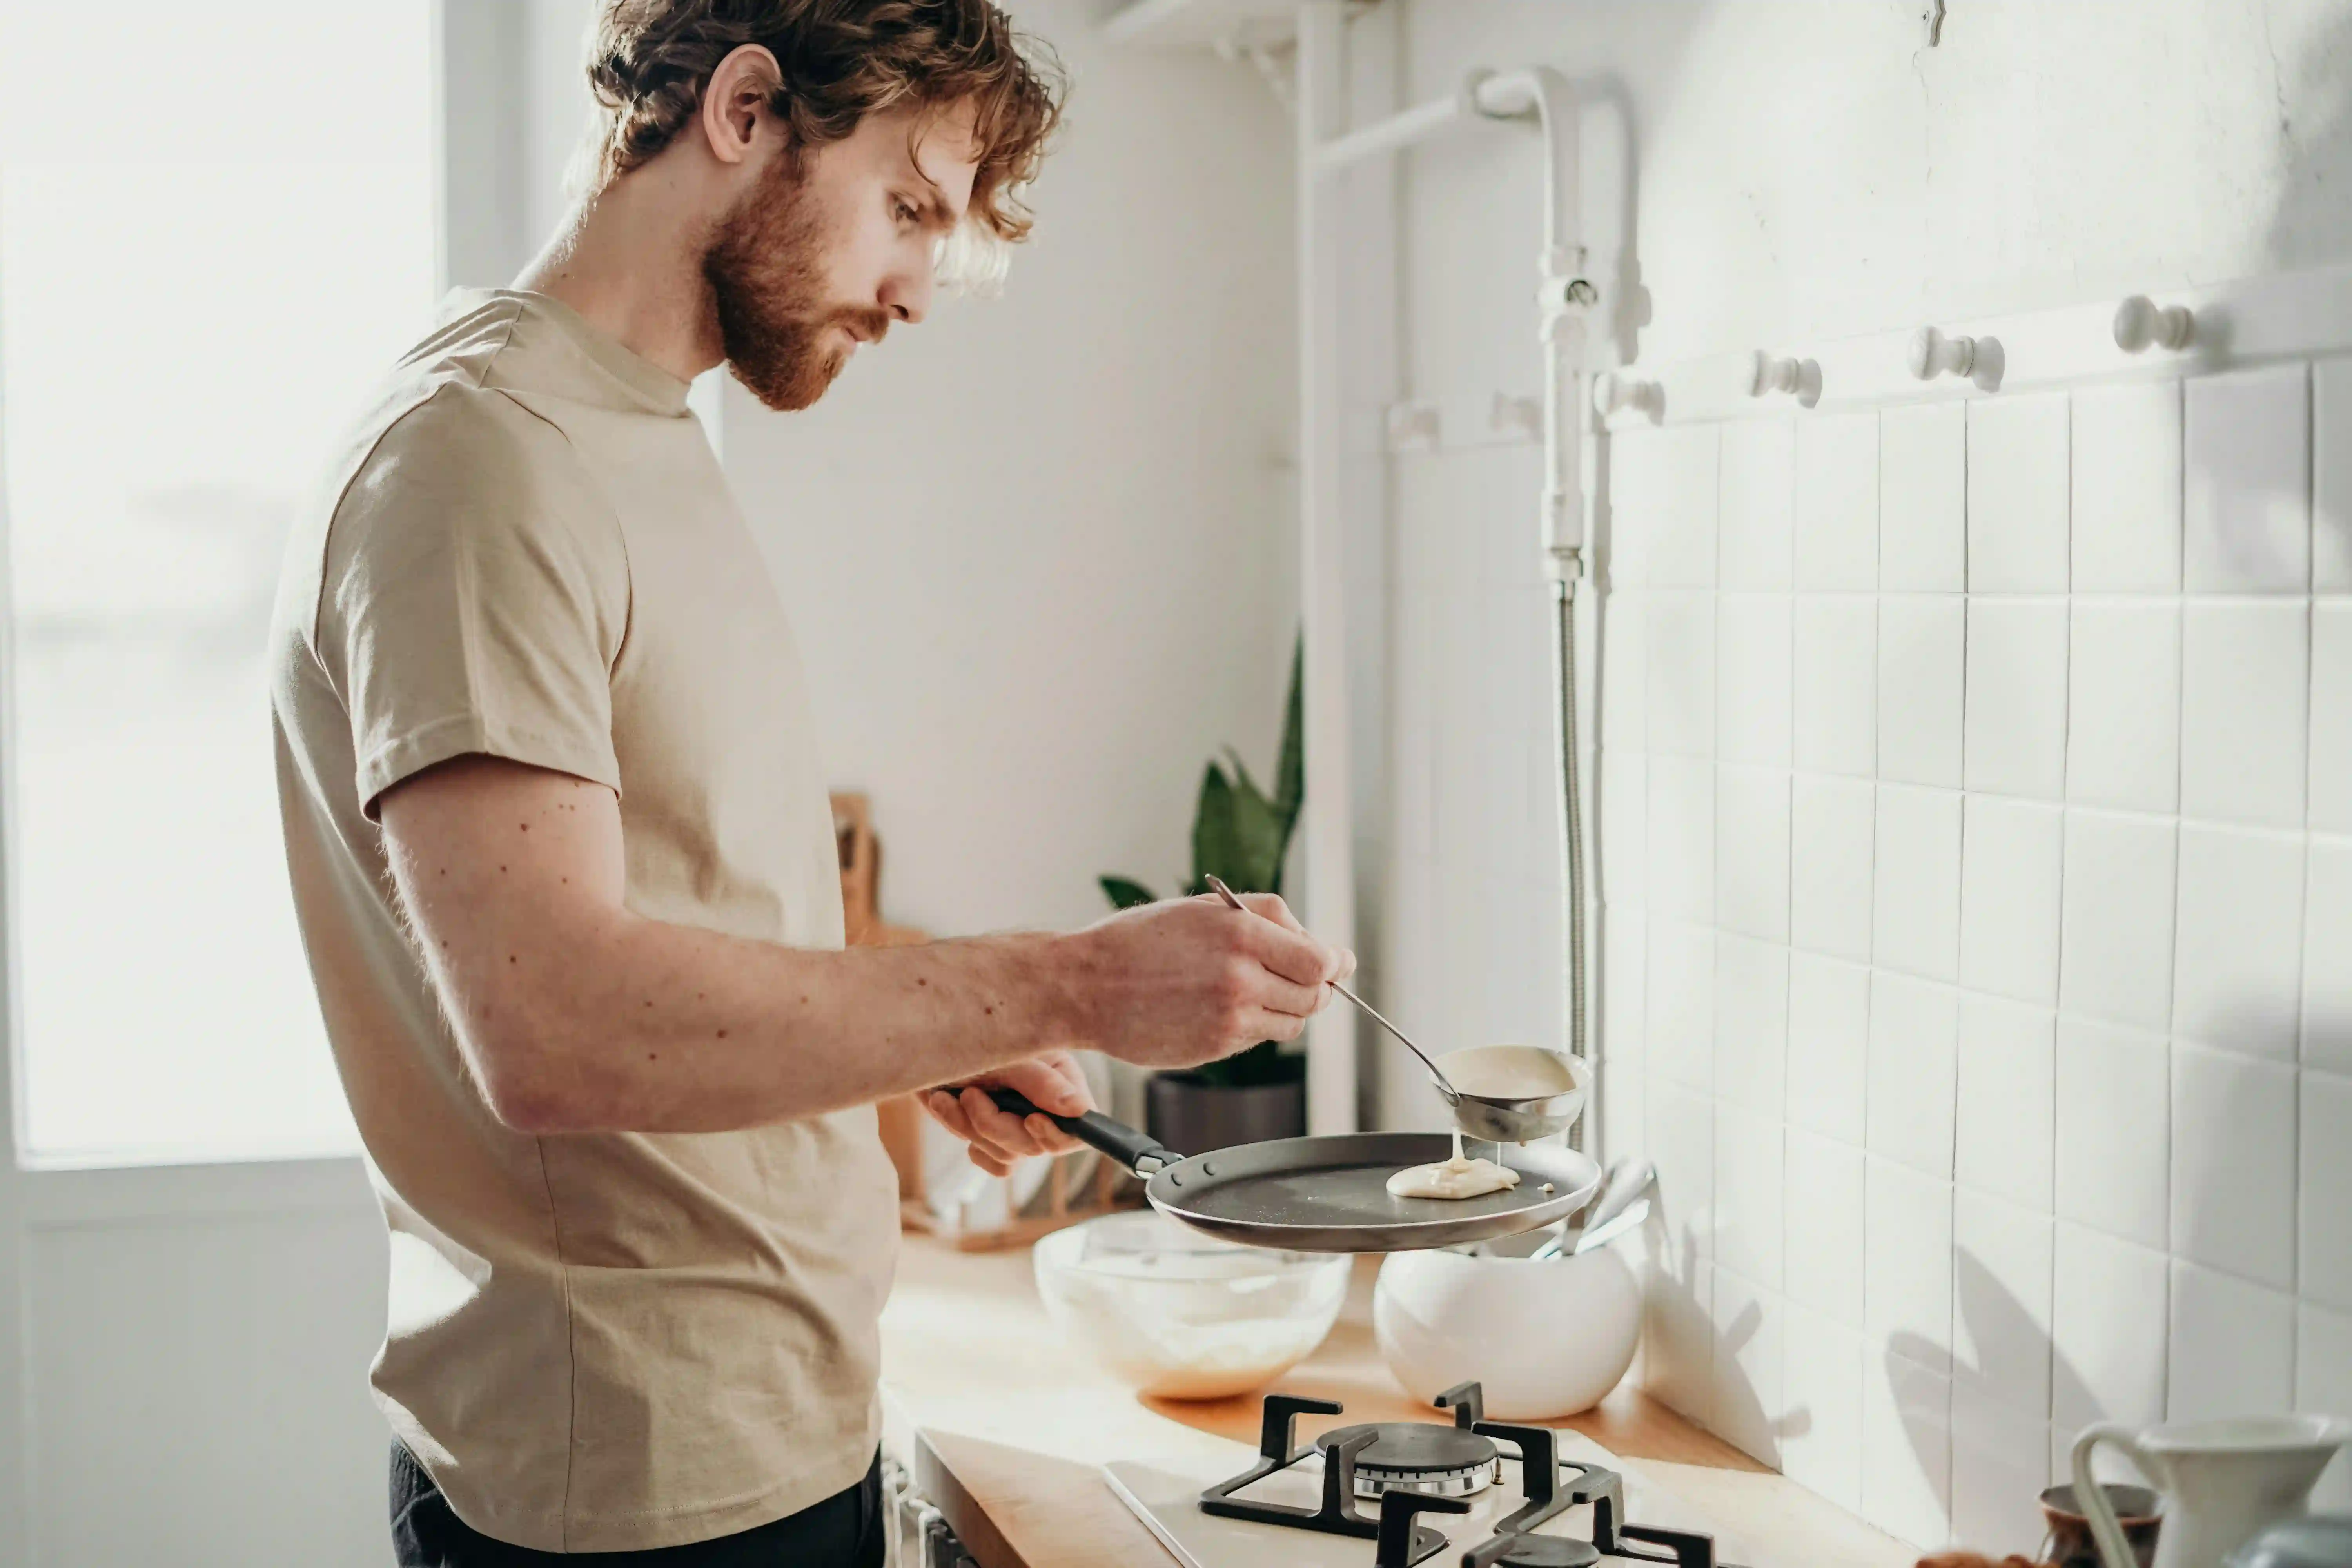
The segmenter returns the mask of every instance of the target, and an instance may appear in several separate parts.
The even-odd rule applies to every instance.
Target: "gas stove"
[[[1710,1534],[1647,1521],[1685,1511],[1580,1434],[1484,1420],[1482,1390],[1473,1382],[1437,1396],[1453,1424],[1395,1422],[1339,1426],[1303,1447],[1295,1445],[1296,1418],[1304,1414],[1342,1415],[1337,1403],[1276,1394],[1265,1397],[1256,1461],[1227,1479],[1209,1482],[1155,1466],[1120,1461],[1104,1467],[1111,1487],[1185,1568],[1727,1568]]]

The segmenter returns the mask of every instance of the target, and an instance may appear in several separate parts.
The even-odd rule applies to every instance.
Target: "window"
[[[25,1151],[44,1161],[256,1156],[355,1148],[293,921],[278,822],[262,653],[282,541],[372,384],[427,327],[435,291],[434,89],[430,0],[137,0],[110,5],[0,5],[0,480],[5,480],[13,721],[5,754],[16,1050]]]

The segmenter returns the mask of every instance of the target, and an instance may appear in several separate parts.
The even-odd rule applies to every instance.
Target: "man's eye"
[[[894,215],[898,222],[904,224],[913,223],[917,216],[914,209],[907,203],[900,201],[894,204]]]

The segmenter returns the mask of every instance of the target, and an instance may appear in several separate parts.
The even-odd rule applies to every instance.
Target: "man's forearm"
[[[813,1115],[992,1070],[1048,1050],[1087,1045],[1150,1067],[1189,1067],[1267,1038],[1294,1039],[1323,999],[1323,982],[1347,973],[1348,958],[1305,937],[1278,900],[1261,900],[1246,916],[1198,898],[1128,911],[1076,934],[994,936],[897,949],[814,952],[650,919],[631,910],[618,803],[609,788],[565,774],[493,758],[467,757],[431,769],[385,793],[381,805],[387,859],[420,953],[491,1112],[513,1127],[532,1131],[710,1131]]]
[[[569,975],[557,984],[514,989],[460,1026],[484,1047],[472,1052],[495,1110],[509,1123],[532,1131],[715,1131],[814,1115],[998,1068],[1045,1050],[1087,1043],[1072,983],[1086,962],[1083,936],[1001,935],[909,947],[830,952],[796,949],[622,914],[567,952]],[[530,1016],[498,1019],[499,1005],[528,1009]]]

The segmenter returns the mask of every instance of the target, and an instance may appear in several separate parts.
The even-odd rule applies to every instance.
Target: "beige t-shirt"
[[[836,852],[799,659],[773,586],[677,381],[544,296],[505,291],[454,296],[443,325],[396,369],[291,541],[272,636],[272,668],[283,823],[298,912],[329,1034],[390,1229],[389,1324],[373,1382],[392,1425],[472,1528],[544,1551],[635,1551],[710,1538],[781,1518],[857,1481],[877,1443],[877,1321],[896,1258],[896,1186],[870,1108],[725,1134],[522,1136],[494,1121],[466,1069],[396,909],[373,802],[395,782],[459,753],[487,753],[596,780],[619,792],[629,908],[644,916],[800,947],[836,949],[844,939]]]

